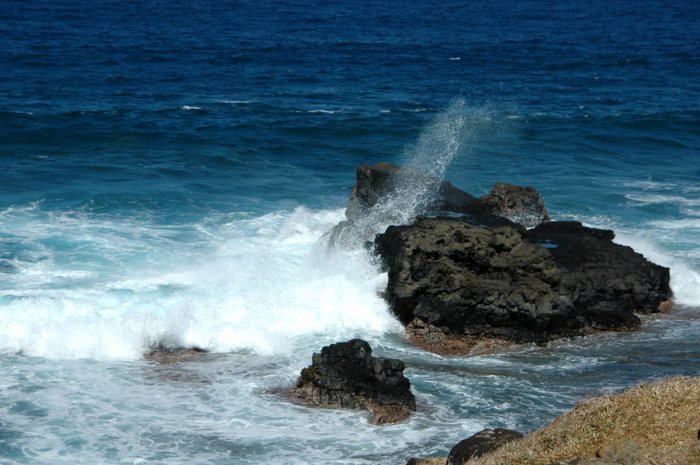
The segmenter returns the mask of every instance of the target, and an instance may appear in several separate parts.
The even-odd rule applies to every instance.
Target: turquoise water
[[[586,397],[668,374],[700,374],[700,158],[700,9],[690,2],[559,2],[414,3],[400,7],[359,1],[320,5],[303,2],[213,2],[195,7],[186,2],[8,2],[0,10],[0,282],[0,464],[222,464],[283,463],[402,464],[413,455],[445,454],[455,442],[483,428],[502,426],[530,432]],[[447,358],[421,352],[407,343],[401,328],[377,293],[387,281],[361,247],[325,249],[323,235],[342,218],[357,164],[381,161],[420,165],[475,195],[484,195],[496,181],[531,185],[542,193],[552,216],[616,230],[618,240],[671,269],[676,305],[670,316],[647,321],[637,333],[603,334],[473,358]],[[380,428],[369,425],[364,413],[309,409],[268,393],[291,384],[321,346],[353,337],[368,339],[377,354],[404,359],[420,409],[407,423]],[[164,367],[142,360],[142,353],[155,342],[200,346],[214,353],[208,360]],[[410,196],[392,215],[406,220],[416,212]]]

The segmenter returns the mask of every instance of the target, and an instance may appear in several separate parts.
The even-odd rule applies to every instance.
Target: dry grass
[[[506,445],[489,455],[470,461],[469,465],[546,465],[580,458],[585,459],[594,457],[597,450],[632,443],[639,445],[638,453],[644,456],[644,462],[654,465],[700,465],[700,446],[698,439],[698,430],[700,426],[700,378],[675,377],[637,386],[617,395],[607,395],[582,402],[547,426],[520,440]]]

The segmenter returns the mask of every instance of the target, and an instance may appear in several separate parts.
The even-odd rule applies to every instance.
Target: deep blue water
[[[644,379],[673,374],[700,375],[700,5],[686,1],[552,2],[343,2],[113,2],[4,0],[0,6],[0,393],[0,463],[52,464],[403,463],[413,455],[444,454],[456,441],[486,426],[506,426],[530,432],[587,395],[624,388]],[[636,334],[609,334],[469,359],[436,357],[410,347],[377,293],[385,280],[360,249],[323,254],[318,239],[342,217],[358,163],[408,162],[433,170],[475,195],[485,194],[498,181],[532,185],[542,193],[552,216],[616,230],[619,240],[670,268],[677,304],[672,317],[649,322]],[[264,393],[271,388],[289,384],[322,345],[356,335],[368,339],[378,353],[405,358],[421,411],[408,423],[385,428],[371,427],[361,413],[310,410]],[[155,341],[198,345],[224,355],[206,363],[163,368],[141,360],[141,354]]]

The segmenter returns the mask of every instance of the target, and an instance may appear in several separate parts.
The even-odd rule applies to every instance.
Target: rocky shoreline
[[[423,349],[443,354],[482,353],[514,343],[544,343],[557,338],[583,335],[598,331],[626,331],[638,327],[641,321],[637,315],[669,311],[672,297],[669,269],[652,263],[630,248],[613,242],[615,232],[586,227],[577,222],[551,221],[541,196],[533,188],[497,183],[488,196],[478,199],[446,182],[396,165],[382,163],[374,166],[361,165],[357,170],[356,184],[349,199],[345,220],[331,232],[331,244],[353,235],[366,239],[388,273],[388,283],[384,296],[393,312],[404,325],[409,339]],[[410,205],[396,200],[409,196],[406,186],[427,185]],[[393,225],[392,220],[406,216],[392,210],[401,208],[420,213],[405,224]],[[369,237],[368,223],[378,229],[376,236]]]
[[[404,325],[408,339],[422,350],[448,355],[471,355],[498,351],[513,344],[528,343],[545,344],[555,339],[584,335],[600,331],[630,331],[642,324],[639,316],[669,311],[672,305],[669,269],[652,263],[631,248],[614,243],[614,231],[591,228],[569,221],[551,221],[541,196],[532,188],[497,183],[489,195],[478,199],[446,182],[395,165],[381,164],[373,166],[361,165],[357,171],[357,182],[349,200],[345,219],[330,232],[328,240],[329,247],[365,243],[389,275],[383,297],[398,320]],[[371,415],[371,423],[379,426],[408,420],[417,405],[402,360],[372,356],[372,349],[366,341],[355,339],[322,347],[292,386],[274,391],[313,407],[367,410]],[[409,464],[463,464],[523,438],[519,432],[489,428],[456,444],[446,459],[410,459]],[[144,356],[149,361],[166,364],[200,359],[205,352],[196,348],[169,348],[158,345]],[[405,186],[418,181],[428,186],[408,204],[397,201],[406,195]]]

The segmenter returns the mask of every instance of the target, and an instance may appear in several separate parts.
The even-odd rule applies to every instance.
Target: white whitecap
[[[631,193],[624,196],[628,199],[643,204],[665,204],[689,206],[700,206],[700,199],[684,197],[676,195],[652,194],[639,194]]]
[[[700,306],[700,272],[696,269],[688,262],[687,257],[677,256],[662,250],[652,241],[639,235],[632,235],[626,232],[622,233],[618,232],[616,237],[615,242],[632,247],[636,251],[645,256],[649,260],[671,269],[671,286],[674,296],[674,301],[680,304],[692,306]]]
[[[221,103],[223,103],[233,105],[239,105],[248,104],[254,102],[251,100],[222,100]]]
[[[692,230],[700,230],[700,218],[680,218],[682,219],[670,220],[661,220],[653,221],[648,224],[650,224],[657,228],[665,230],[681,230],[685,232]]]
[[[221,352],[247,349],[261,354],[290,353],[297,338],[318,335],[329,340],[403,332],[378,293],[387,278],[374,267],[363,250],[330,252],[317,246],[319,237],[343,218],[343,210],[315,211],[300,207],[291,212],[282,212],[184,231],[187,235],[202,230],[207,231],[192,242],[178,240],[172,228],[163,229],[144,220],[110,221],[69,213],[58,216],[52,221],[31,211],[0,212],[32,241],[49,242],[61,236],[81,237],[82,254],[70,247],[61,250],[43,249],[36,253],[47,258],[21,263],[0,298],[0,351],[52,358],[139,359],[150,344],[163,341]],[[108,262],[100,266],[101,257],[108,257]],[[65,261],[76,261],[67,267]]]

